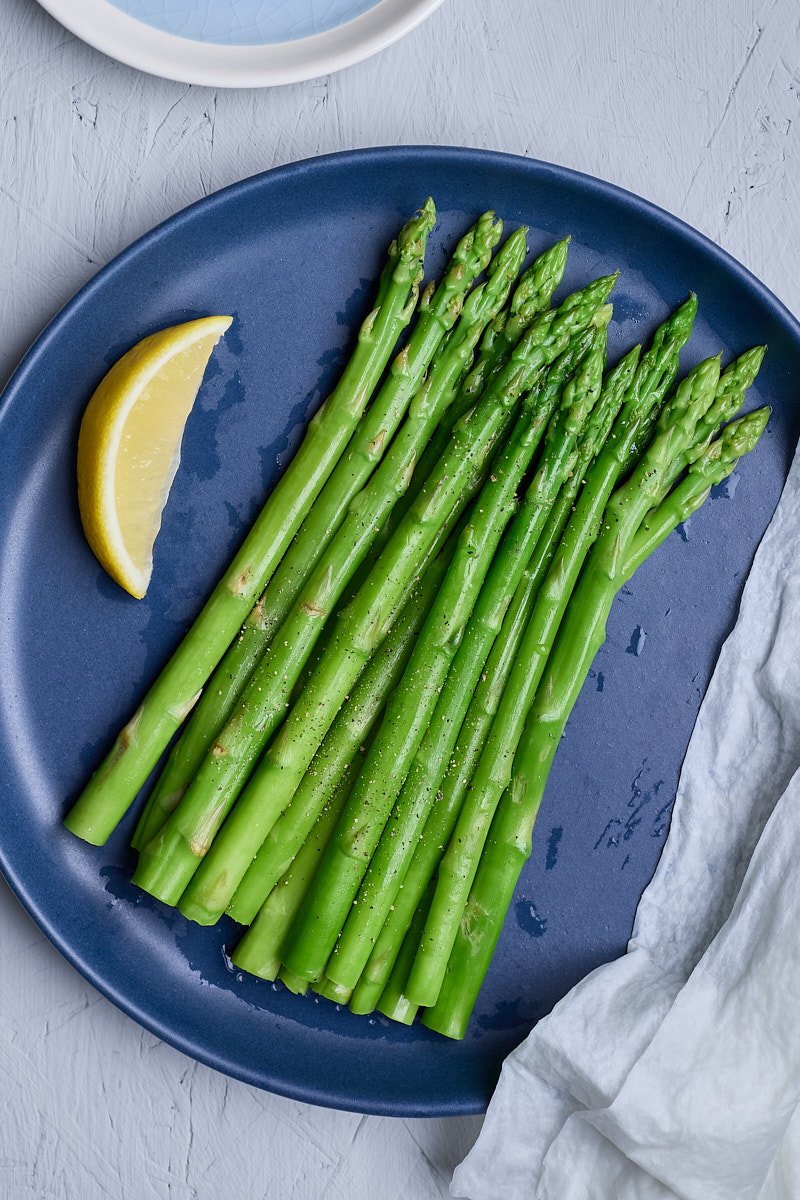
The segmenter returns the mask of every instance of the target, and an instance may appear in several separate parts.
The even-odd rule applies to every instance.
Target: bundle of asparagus
[[[679,353],[690,337],[697,304],[692,295],[658,329],[646,351],[637,346],[606,370],[606,339],[615,275],[595,280],[551,308],[567,260],[567,239],[549,248],[523,273],[527,231],[517,229],[498,250],[503,224],[488,211],[459,242],[441,281],[419,293],[435,209],[431,200],[398,234],[351,360],[219,586],[66,819],[70,830],[101,845],[123,816],[175,732],[184,725],[134,833],[137,885],[201,924],[213,924],[226,912],[248,928],[232,956],[237,967],[301,993],[309,987],[361,1014],[376,1010],[407,1024],[424,1008],[424,1024],[451,1037],[463,1037],[530,845],[533,826],[564,726],[601,642],[614,596],[637,568],[758,442],[768,410],[737,416],[761,363],[763,348],[748,351],[721,373],[719,358],[704,361],[677,384]],[[398,337],[419,309],[408,339],[390,364]]]

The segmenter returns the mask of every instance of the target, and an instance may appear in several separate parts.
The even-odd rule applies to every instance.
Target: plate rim
[[[229,196],[240,196],[258,189],[275,176],[279,180],[311,171],[326,170],[331,166],[402,165],[405,160],[427,159],[440,166],[442,159],[529,170],[532,174],[548,176],[555,182],[575,186],[628,205],[685,238],[745,283],[786,329],[800,352],[800,322],[777,296],[747,268],[715,242],[663,208],[615,184],[578,171],[541,160],[480,148],[445,146],[387,146],[346,151],[300,160],[277,167],[234,183],[183,208],[135,240],[98,271],[61,307],[36,337],[0,393],[0,437],[13,402],[74,312],[93,300],[94,294],[134,258],[198,214],[226,203]],[[470,1098],[455,1097],[447,1105],[375,1100],[335,1095],[312,1084],[266,1076],[229,1061],[215,1051],[193,1040],[191,1033],[167,1026],[131,1001],[106,979],[102,971],[72,948],[26,890],[0,838],[0,869],[15,897],[50,942],[82,977],[129,1017],[174,1048],[205,1065],[246,1083],[294,1100],[362,1113],[409,1117],[462,1116],[485,1111]]]
[[[252,46],[203,42],[167,33],[114,7],[108,0],[37,0],[41,7],[81,40],[120,63],[161,78],[194,85],[234,89],[278,86],[305,81],[336,72],[374,55],[405,36],[432,14],[445,0],[379,0],[365,12],[329,30],[300,39]]]

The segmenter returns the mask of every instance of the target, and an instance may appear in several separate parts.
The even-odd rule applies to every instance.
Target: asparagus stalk
[[[424,1017],[425,1025],[455,1039],[463,1037],[520,873],[530,854],[533,826],[563,730],[602,639],[602,632],[615,595],[646,557],[703,503],[711,487],[728,476],[740,458],[756,446],[770,413],[762,408],[734,422],[715,440],[700,450],[685,479],[661,501],[632,539],[630,550],[615,575],[606,575],[606,588],[576,595],[555,646],[516,753],[512,782],[502,798],[466,904],[437,1003]],[[577,627],[593,631],[589,638],[581,634],[578,641],[570,640]]]
[[[409,506],[445,448],[456,423],[473,407],[489,380],[503,364],[530,324],[549,304],[551,296],[547,294],[548,281],[552,273],[551,261],[558,264],[558,279],[563,276],[570,240],[568,236],[541,255],[521,276],[508,306],[495,317],[484,334],[475,364],[464,380],[456,398],[430,440],[422,456],[410,488],[398,510],[398,515],[402,515],[403,505]]]
[[[195,703],[200,692],[246,617],[342,454],[384,370],[400,332],[409,323],[416,304],[428,234],[435,224],[435,208],[431,199],[403,229],[390,249],[377,304],[360,329],[357,347],[337,387],[312,419],[303,443],[273,491],[236,556],[189,631],[110,750],[64,821],[73,834],[95,845],[104,844],[132,802],[169,741]]]
[[[631,543],[624,569],[624,579],[628,579],[680,524],[688,519],[704,501],[710,488],[724,481],[736,467],[738,460],[753,449],[766,425],[770,410],[764,407],[730,423],[715,440],[703,439],[705,446],[690,454],[691,462],[687,475],[645,518]],[[740,358],[732,370],[736,370],[743,362]]]
[[[418,497],[425,482],[447,447],[456,425],[475,405],[488,375],[493,374],[503,364],[530,324],[549,307],[553,292],[564,273],[570,238],[566,238],[542,253],[520,277],[509,305],[489,325],[483,336],[475,365],[462,382],[455,397],[431,437],[417,465],[407,490],[395,506],[373,545],[373,553],[376,557],[388,542]],[[365,562],[352,580],[353,596],[366,577],[369,564]],[[500,331],[505,331],[502,346],[495,346]],[[516,315],[519,319],[509,328],[509,315]]]
[[[453,561],[398,688],[393,695],[363,769],[292,932],[286,960],[293,971],[310,979],[318,979],[326,968],[328,978],[345,987],[355,986],[361,967],[352,963],[352,944],[345,963],[340,963],[340,948],[328,962],[416,750],[430,720],[438,696],[501,537],[516,506],[516,492],[536,450],[556,404],[563,379],[562,371],[560,379],[546,383],[525,402],[511,437],[493,464],[490,479],[482,490],[470,524],[462,534]],[[605,334],[591,356],[589,396],[580,411],[583,416],[595,394],[591,385],[601,379]],[[551,441],[547,449],[557,450],[562,465],[571,447]]]
[[[235,966],[266,980],[275,980],[279,974],[284,941],[304,897],[313,879],[319,860],[329,841],[361,764],[356,750],[357,758],[350,760],[304,842],[284,872],[271,889],[253,923],[238,944],[232,956],[232,961]]]
[[[458,534],[467,516],[466,512],[458,522],[452,514],[433,544],[420,571],[417,586],[404,606],[400,617],[369,662],[312,761],[297,792],[273,828],[248,869],[228,908],[227,913],[242,924],[250,924],[283,870],[288,869],[290,852],[301,846],[323,806],[336,787],[341,773],[366,740],[365,725],[374,724],[387,697],[402,672],[414,639],[422,625],[451,557]],[[469,488],[469,499],[479,490],[480,479],[474,476]],[[402,666],[392,665],[397,654],[401,656]],[[430,593],[420,603],[420,592]]]
[[[436,1001],[486,836],[499,801],[509,783],[514,754],[572,588],[572,579],[555,576],[556,562],[547,580],[554,580],[548,597],[546,584],[525,634],[520,654],[488,738],[484,754],[472,780],[473,792],[463,807],[449,845],[440,865],[438,882],[420,949],[408,982],[407,995],[413,1002],[431,1007]],[[618,561],[650,508],[660,500],[664,481],[674,460],[693,443],[697,423],[713,401],[719,377],[719,357],[702,362],[684,381],[659,415],[655,437],[629,481],[616,491],[605,508],[603,527],[562,624],[581,640],[586,631],[575,627],[573,614],[582,596],[604,587],[607,577],[618,575]]]
[[[451,400],[455,386],[470,361],[483,328],[504,303],[525,254],[525,229],[514,232],[493,261],[487,283],[475,289],[465,302],[460,319],[450,334],[422,389],[413,400],[406,419],[375,474],[364,489],[351,501],[346,519],[326,549],[265,655],[254,671],[234,713],[215,739],[186,793],[157,835],[143,848],[133,882],[168,904],[177,904],[258,757],[288,708],[292,690],[329,616],[350,579],[369,550],[378,529],[409,482],[419,452]],[[186,915],[191,915],[191,904],[187,902]]]
[[[495,558],[437,700],[433,716],[407,776],[392,817],[383,833],[338,943],[335,958],[327,971],[338,981],[354,987],[379,936],[415,853],[471,702],[508,609],[562,491],[575,498],[568,481],[573,470],[585,470],[585,461],[604,440],[630,386],[638,361],[638,346],[610,373],[601,396],[585,427],[580,429],[600,387],[602,356],[590,356],[576,377],[566,386],[559,411],[551,423],[542,461],[526,493],[526,497]],[[571,451],[578,431],[583,433],[580,450]],[[563,471],[552,470],[556,458],[562,457]]]
[[[372,780],[372,794],[382,797],[378,820],[381,850],[376,851],[377,837],[373,835],[366,849],[374,863],[360,862],[361,890],[342,931],[328,974],[338,982],[355,986],[401,882],[390,861],[407,858],[423,819],[417,776],[407,777],[412,755],[423,749],[422,743],[436,744],[443,770],[495,636],[501,624],[503,612],[514,591],[560,489],[574,462],[574,443],[600,393],[605,350],[605,332],[595,335],[595,345],[573,379],[563,388],[559,408],[550,421],[543,454],[521,509],[517,512],[495,562],[490,562],[496,545],[481,538],[492,571],[481,581],[475,580],[471,597],[457,578],[452,599],[444,586],[440,598],[444,615],[452,612],[460,594],[471,601],[463,637],[445,620],[440,631],[426,627],[415,651],[394,705],[397,710],[392,738],[378,737],[384,756],[379,781]],[[554,368],[546,387],[551,397],[540,408],[542,422],[550,415],[573,362],[565,362],[559,375]],[[341,840],[343,852],[353,856],[352,827]],[[367,859],[360,828],[354,858]],[[405,778],[406,788],[387,825],[386,819]],[[388,786],[387,762],[391,764],[397,786]],[[412,739],[409,734],[414,721],[420,733]],[[428,808],[435,793],[428,791]]]
[[[281,967],[278,976],[279,979],[290,992],[297,995],[305,995],[309,989],[308,981],[302,979],[296,976],[285,967]]]
[[[562,353],[572,338],[588,327],[607,298],[616,277],[595,281],[566,300],[559,309],[539,318],[520,342],[505,369],[499,373],[471,415],[456,429],[451,444],[427,482],[421,495],[377,561],[356,597],[342,614],[333,641],[255,772],[181,903],[181,910],[194,919],[213,921],[225,909],[265,837],[298,788],[302,776],[347,694],[393,623],[400,604],[444,522],[466,505],[474,477],[480,476],[496,442],[508,424],[520,397],[531,387],[540,371]]]
[[[435,803],[424,826],[424,836],[419,840],[383,927],[377,938],[350,1002],[351,1011],[365,1013],[375,1010],[387,984],[420,900],[434,877],[440,859],[449,841],[510,672],[541,581],[545,575],[554,546],[546,550],[547,532],[537,547],[513,600],[475,692]],[[556,542],[564,523],[559,521],[560,504],[554,511],[549,522]],[[411,966],[403,974],[403,988]]]
[[[550,304],[551,292],[564,274],[570,238],[566,237],[538,257],[519,279],[510,302],[487,327],[480,345],[475,365],[462,382],[455,397],[428,442],[419,460],[408,488],[393,509],[382,530],[378,534],[372,548],[375,557],[383,549],[418,496],[425,482],[447,446],[456,425],[474,406],[488,378],[502,365],[527,328]],[[351,582],[352,598],[368,574],[369,563],[363,563]],[[508,324],[511,316],[517,317],[513,324]]]
[[[433,892],[432,883],[427,889],[416,910],[408,930],[402,942],[397,958],[384,988],[375,1007],[382,1013],[397,1022],[411,1026],[417,1015],[419,1007],[411,1003],[405,995],[403,990],[416,954],[420,938],[423,932],[428,909]],[[357,1001],[354,1011],[361,1011]]]
[[[390,914],[372,952],[353,999],[371,1011],[389,975],[404,932],[450,838],[504,691],[543,579],[552,562],[553,568],[547,579],[575,581],[595,534],[608,498],[641,435],[642,425],[651,411],[657,411],[677,368],[678,353],[690,334],[697,305],[693,296],[656,332],[649,351],[643,356],[629,394],[597,461],[586,474],[588,463],[585,459],[578,477],[586,483],[561,545],[559,541],[565,518],[570,514],[574,497],[564,490],[565,509],[557,505],[542,541],[517,592],[467,715],[440,793]],[[551,620],[560,620],[557,609]]]
[[[344,988],[325,978],[311,985],[311,990],[317,994],[341,1006],[347,1004],[351,994],[350,989]]]
[[[403,880],[354,992],[350,1007],[360,1013],[373,1011],[389,978],[409,924],[446,848],[502,695],[541,584],[549,568],[589,466],[606,441],[615,418],[617,384],[626,371],[625,358],[608,378],[601,400],[592,415],[583,438],[576,468],[561,490],[508,609],[462,723],[454,712],[453,723],[459,725],[458,740],[443,773],[419,781],[422,802],[428,787],[437,787],[436,801],[425,822],[423,835],[419,840],[407,868],[397,870]],[[387,875],[392,873],[392,864],[386,863]]]
[[[228,908],[229,915],[242,924],[249,925],[300,849],[323,808],[373,727],[389,695],[397,687],[417,637],[444,576],[451,554],[444,550],[422,577],[389,634],[368,664],[312,761],[295,796],[271,830],[242,880]]]
[[[434,292],[432,284],[421,300],[419,316],[407,344],[394,359],[388,377],[359,423],[344,454],[330,476],[260,598],[248,616],[238,638],[233,641],[191,715],[170,756],[139,823],[132,843],[139,848],[147,844],[179,801],[199,767],[206,752],[226,722],[271,639],[291,609],[305,581],[346,516],[348,504],[364,486],[380,460],[443,339],[459,318],[465,298],[478,275],[486,268],[502,231],[502,223],[487,211],[458,244],[443,279]]]
[[[440,859],[449,841],[518,650],[531,609],[551,556],[543,547],[548,535],[543,534],[507,614],[471,703],[441,787],[424,827],[424,836],[419,840],[384,925],[377,938],[350,1002],[351,1011],[364,1014],[374,1010],[393,971],[397,957],[420,900],[435,874]],[[560,514],[555,510],[551,517],[555,528]],[[410,962],[403,978],[403,988],[411,966]]]

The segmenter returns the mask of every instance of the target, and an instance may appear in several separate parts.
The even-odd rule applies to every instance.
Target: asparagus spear
[[[452,397],[457,381],[469,364],[484,325],[503,304],[525,254],[525,229],[514,232],[491,264],[489,280],[469,295],[460,316],[384,459],[366,487],[351,501],[346,519],[323,554],[265,655],[254,671],[234,713],[218,735],[183,798],[157,835],[142,850],[133,881],[166,903],[175,904],[181,896],[258,757],[288,708],[292,691],[322,629],[347,584],[369,550],[378,529],[409,482],[417,456]]]
[[[383,833],[337,946],[335,960],[327,969],[331,977],[354,986],[367,962],[417,848],[423,830],[493,644],[562,489],[572,492],[567,481],[574,468],[585,469],[584,460],[603,442],[619,410],[638,363],[638,346],[610,373],[598,403],[583,431],[581,449],[571,452],[571,446],[599,387],[602,359],[589,359],[565,390],[560,409],[550,426],[543,459],[492,565],[436,703],[431,722],[420,745],[391,818]],[[565,479],[547,468],[556,450],[564,455]]]
[[[580,456],[574,474],[563,486],[508,609],[474,693],[443,778],[420,779],[421,801],[424,805],[426,789],[440,786],[408,867],[397,870],[403,881],[353,994],[350,1006],[355,1013],[372,1012],[379,1002],[420,901],[435,872],[450,837],[516,655],[541,582],[545,576],[573,508],[575,499],[592,459],[609,434],[604,417],[613,422],[614,412],[602,403],[596,408],[583,439]],[[393,864],[387,863],[388,877],[392,876]],[[401,980],[405,987],[407,969]],[[460,724],[455,714],[452,722]],[[434,756],[429,761],[433,769]]]
[[[274,489],[236,556],[187,634],[67,816],[65,824],[76,835],[93,844],[103,845],[130,805],[171,738],[197,700],[198,695],[246,617],[343,452],[383,372],[399,334],[411,319],[416,303],[427,238],[435,222],[435,207],[429,199],[419,214],[404,227],[390,249],[377,306],[361,326],[357,347],[340,381],[311,422],[305,440]]]
[[[390,914],[374,948],[354,996],[364,1011],[372,1009],[390,972],[404,932],[452,834],[459,813],[514,662],[553,549],[560,536],[562,515],[557,508],[549,527],[512,604],[460,733],[453,759],[442,784],[442,789]],[[631,390],[596,463],[590,469],[576,510],[553,560],[552,579],[572,580],[573,585],[595,533],[610,493],[640,436],[643,421],[652,410],[658,411],[662,398],[675,373],[680,348],[689,338],[697,305],[691,296],[655,334],[651,346],[640,362]]]
[[[416,954],[420,938],[423,932],[428,909],[433,892],[432,882],[420,901],[408,930],[402,942],[397,959],[375,1007],[391,1019],[402,1024],[411,1025],[417,1016],[418,1006],[411,1003],[405,995],[403,990]],[[351,1008],[357,1012],[361,1011],[357,1001],[354,1009],[351,1001]]]
[[[253,920],[280,874],[289,865],[288,856],[300,846],[337,783],[339,776],[365,739],[361,732],[367,724],[374,724],[386,699],[396,682],[395,671],[401,673],[415,636],[422,624],[452,555],[458,534],[469,515],[454,513],[441,529],[420,569],[417,586],[404,606],[400,617],[366,667],[313,759],[295,795],[273,828],[245,874],[227,910],[239,923],[248,924]],[[476,474],[471,481],[468,490],[470,501],[479,489],[481,480]],[[393,666],[397,654],[401,655],[402,667]],[[420,603],[421,592],[429,593]]]
[[[602,631],[616,593],[645,559],[678,525],[700,507],[712,486],[722,481],[734,469],[740,457],[755,448],[770,413],[762,408],[734,422],[700,452],[685,480],[663,499],[633,538],[630,549],[615,575],[606,577],[606,588],[576,595],[555,646],[516,753],[512,782],[502,798],[466,905],[437,1004],[424,1016],[424,1024],[452,1038],[463,1037],[520,873],[530,854],[533,827],[562,732],[602,639]],[[578,628],[583,631],[576,642],[573,635]]]
[[[317,994],[339,1005],[346,1005],[350,998],[350,989],[344,988],[325,978],[311,985],[311,990]]]
[[[556,405],[566,368],[561,369],[558,380],[548,381],[527,399],[511,436],[493,464],[490,479],[483,488],[470,523],[462,535],[451,566],[409,662],[399,688],[395,691],[362,771],[291,934],[286,960],[296,973],[313,980],[324,972],[336,983],[351,988],[357,981],[362,963],[354,965],[350,958],[361,949],[359,943],[350,943],[346,962],[341,963],[341,946],[328,962],[417,748],[428,725],[441,688],[498,545],[514,509],[516,493]],[[581,376],[582,392],[568,392],[571,402],[579,399],[578,416],[582,417],[595,397],[602,375],[605,329],[600,343],[592,351],[588,376]],[[570,451],[569,436],[564,444],[551,438],[547,448],[562,469]]]
[[[221,661],[176,743],[139,823],[132,843],[139,848],[147,844],[179,801],[199,767],[206,752],[226,722],[270,640],[288,614],[305,581],[345,517],[348,504],[367,481],[382,456],[443,339],[459,317],[465,298],[478,275],[487,267],[503,226],[488,211],[458,243],[447,271],[435,292],[432,284],[421,300],[419,316],[408,342],[393,361],[388,377],[359,423],[344,454],[330,476],[260,598]]]
[[[516,655],[534,601],[549,560],[548,552],[538,545],[493,647],[458,738],[457,744],[434,805],[424,826],[424,834],[417,844],[385,923],[377,938],[350,1002],[351,1011],[365,1014],[375,1009],[387,984],[420,900],[434,876],[440,859],[450,838]],[[412,964],[408,963],[403,979],[403,987]]]
[[[314,823],[377,720],[388,697],[398,684],[416,639],[443,578],[452,552],[452,548],[443,552],[425,573],[404,607],[400,616],[361,676],[314,757],[295,796],[268,835],[241,882],[228,909],[229,915],[242,924],[249,925],[282,875],[288,870]]]
[[[353,1012],[366,1013],[374,1010],[391,975],[407,929],[414,918],[420,900],[433,877],[450,837],[486,739],[537,595],[572,509],[580,480],[588,465],[585,461],[574,479],[564,486],[516,591],[477,686],[433,806],[384,925],[378,936],[349,1004]],[[408,974],[403,975],[403,987]]]
[[[271,889],[254,921],[237,946],[231,960],[235,966],[266,980],[278,978],[284,941],[302,901],[311,883],[320,858],[329,841],[361,764],[357,758],[350,760],[325,806],[313,825],[307,838],[285,871]]]
[[[428,793],[435,793],[435,801],[407,865],[403,865],[405,849],[400,838],[393,841],[394,852],[382,865],[389,885],[393,878],[402,881],[357,985],[350,1007],[359,1014],[374,1010],[390,977],[405,934],[450,838],[518,650],[541,584],[548,570],[590,464],[605,443],[625,395],[618,394],[630,368],[640,352],[637,346],[611,372],[582,438],[574,472],[564,484],[514,594],[462,722],[461,714],[447,702],[441,725],[449,721],[460,730],[451,756],[441,769],[435,752],[422,761],[426,770],[407,780],[404,789],[418,792],[421,810],[428,809]],[[412,825],[409,838],[417,827]]]
[[[309,988],[308,981],[302,979],[296,976],[286,968],[282,966],[279,971],[278,978],[291,993],[298,995],[305,995]]]
[[[720,483],[732,473],[741,457],[754,448],[766,425],[770,412],[769,408],[762,408],[730,423],[715,440],[705,439],[705,446],[690,453],[691,465],[686,476],[665,499],[646,516],[631,543],[624,569],[624,580],[628,579],[678,525],[687,520],[705,500],[710,488]],[[741,358],[734,366],[733,371],[743,363]]]
[[[383,751],[378,778],[373,778],[367,796],[368,807],[376,808],[369,794],[381,797],[376,830],[364,848],[363,821],[356,813],[358,788],[349,802],[355,811],[352,825],[339,840],[343,853],[356,858],[361,886],[359,897],[348,916],[327,973],[339,983],[355,986],[393,900],[399,879],[384,872],[397,843],[413,844],[415,833],[408,830],[409,811],[420,799],[413,776],[407,800],[404,795],[387,824],[388,815],[423,739],[432,741],[436,731],[448,738],[452,717],[445,711],[444,726],[435,721],[443,702],[449,705],[456,678],[465,695],[472,694],[502,619],[494,610],[498,593],[510,599],[565,478],[573,466],[575,441],[600,392],[605,351],[605,331],[595,336],[595,345],[573,379],[563,389],[559,408],[550,421],[543,454],[527,494],[525,505],[517,512],[495,563],[491,562],[496,543],[485,538],[475,539],[486,555],[492,574],[474,580],[471,594],[456,576],[454,594],[448,595],[447,580],[437,603],[444,617],[440,630],[430,620],[416,648],[395,702],[392,736],[387,738],[382,727],[374,754]],[[552,414],[559,391],[574,363],[564,362],[561,373],[552,372],[539,405],[541,424]],[[451,612],[458,611],[459,593],[469,604],[464,620],[465,635],[452,627]],[[464,715],[462,710],[442,759],[444,766]],[[382,848],[369,876],[369,863],[380,837]],[[409,734],[414,723],[419,732],[413,739]],[[338,872],[340,888],[343,871],[340,864]],[[354,840],[352,826],[360,827]]]
[[[368,1013],[376,1008],[393,971],[407,931],[415,916],[418,904],[434,876],[440,859],[450,838],[512,666],[540,583],[550,558],[543,545],[547,536],[543,534],[507,614],[471,703],[442,784],[393,903],[353,994],[349,1007],[356,1013]],[[402,979],[404,988],[412,963],[408,963]]]
[[[395,506],[373,545],[373,553],[376,557],[387,544],[418,497],[425,482],[447,447],[456,425],[475,405],[487,377],[503,365],[529,325],[549,306],[552,294],[565,269],[570,238],[565,238],[539,256],[519,279],[510,303],[489,325],[483,336],[475,365],[462,382],[455,397],[431,437],[417,465],[407,490]],[[365,562],[353,578],[353,596],[367,576],[369,564]],[[496,345],[500,331],[505,331],[502,345]],[[512,314],[518,318],[510,328],[507,322]]]
[[[572,580],[556,574],[555,561],[549,575],[550,597],[545,586],[523,640],[521,653],[491,729],[484,754],[472,780],[473,792],[462,809],[451,841],[440,866],[437,886],[419,952],[408,981],[407,994],[411,1001],[431,1007],[436,1001],[485,839],[498,802],[509,782],[514,753],[571,590]],[[606,505],[602,528],[564,620],[564,628],[571,627],[572,635],[582,639],[586,630],[574,628],[573,612],[585,595],[604,587],[608,578],[618,575],[618,561],[650,508],[658,501],[672,463],[693,443],[697,422],[712,403],[719,378],[719,357],[707,360],[688,375],[659,415],[655,437],[629,481],[617,490]]]
[[[393,518],[401,516],[414,500],[422,484],[444,450],[456,424],[475,404],[490,378],[505,361],[530,324],[547,307],[542,301],[543,291],[551,272],[549,257],[559,264],[559,280],[563,274],[570,240],[567,236],[543,254],[521,275],[508,306],[495,317],[484,334],[475,364],[464,380],[456,398],[430,440],[422,456],[412,484]]]
[[[181,910],[194,919],[213,921],[225,908],[272,825],[292,798],[309,763],[340,707],[370,656],[391,627],[401,601],[444,522],[465,507],[475,475],[480,476],[499,435],[506,429],[520,396],[530,389],[538,373],[564,350],[572,338],[589,326],[610,292],[615,276],[595,281],[566,300],[559,309],[539,318],[520,342],[505,369],[499,373],[471,415],[456,430],[449,447],[417,501],[374,566],[357,596],[343,613],[333,641],[255,772],[181,903]]]

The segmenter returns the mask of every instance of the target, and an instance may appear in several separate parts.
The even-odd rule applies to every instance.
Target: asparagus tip
[[[599,307],[592,319],[592,324],[599,334],[606,330],[612,318],[613,312],[613,306],[610,302]]]

